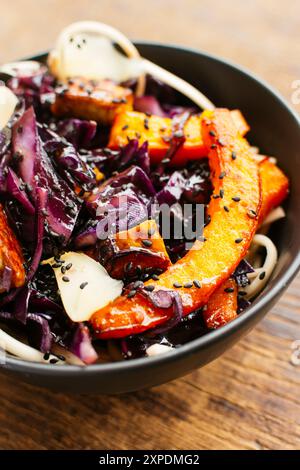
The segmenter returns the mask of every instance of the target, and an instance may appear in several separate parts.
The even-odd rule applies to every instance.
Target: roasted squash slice
[[[262,202],[259,220],[259,224],[261,224],[270,211],[280,205],[288,195],[289,181],[281,169],[276,166],[273,162],[266,158],[259,165],[262,195]],[[233,319],[237,316],[237,295],[238,291],[234,279],[229,279],[219,287],[212,295],[209,300],[206,308],[203,313],[204,319],[208,328],[214,329],[224,325]]]
[[[289,181],[287,177],[277,165],[273,163],[270,159],[266,158],[259,165],[260,176],[261,180],[262,200],[262,206],[259,219],[259,224],[261,224],[268,214],[275,208],[281,204],[288,194],[289,188]]]
[[[128,111],[117,115],[111,130],[108,147],[116,149],[127,144],[129,139],[139,139],[139,145],[148,140],[150,157],[153,164],[159,163],[165,157],[170,145],[170,141],[172,137],[172,119],[153,115],[149,116],[143,113],[131,111]],[[207,149],[203,142],[201,131],[201,123],[202,115],[192,115],[185,124],[183,129],[185,138],[185,142],[177,151],[171,163],[175,165],[183,165],[189,160],[198,159],[207,155]],[[231,114],[235,124],[243,136],[249,129],[248,125],[239,110],[233,110]]]
[[[1,205],[0,206],[0,278],[1,281],[6,269],[8,269],[10,278],[10,287],[21,287],[25,282],[25,275],[24,262],[20,245],[8,223],[5,213]],[[0,284],[0,293],[5,291]]]
[[[237,317],[237,285],[234,279],[230,278],[222,284],[212,295],[208,301],[207,305],[203,311],[203,317],[207,327],[210,329],[215,329],[226,324],[232,320]]]
[[[146,220],[140,224],[126,231],[121,231],[100,242],[99,251],[101,264],[103,264],[111,276],[118,279],[123,279],[124,277],[133,278],[143,272],[149,274],[154,273],[157,269],[161,272],[171,265],[171,262],[165,246],[164,241],[159,232],[155,220]]]
[[[257,229],[261,200],[260,182],[258,168],[246,140],[242,138],[228,110],[220,109],[213,111],[206,111],[201,120],[203,143],[209,149],[209,157],[214,193],[208,207],[208,212],[212,221],[204,228],[204,241],[197,240],[191,250],[180,260],[164,272],[157,281],[147,281],[154,285],[156,290],[175,289],[181,298],[184,315],[206,304],[212,293],[228,278],[245,254]],[[139,292],[132,299],[122,296],[92,316],[91,321],[97,336],[104,338],[125,336],[129,334],[143,331],[163,322],[172,315],[172,309],[155,308],[148,297]]]

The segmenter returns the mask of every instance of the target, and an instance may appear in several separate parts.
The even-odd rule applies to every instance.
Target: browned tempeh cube
[[[105,124],[111,124],[114,118],[117,113],[132,109],[133,101],[133,95],[132,90],[117,85],[110,80],[100,80],[102,81],[89,80],[80,77],[71,79],[65,84],[58,87],[56,91],[56,97],[55,101],[52,105],[52,112],[58,116],[75,117],[92,120]]]

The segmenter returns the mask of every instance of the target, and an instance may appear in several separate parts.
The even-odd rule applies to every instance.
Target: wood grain
[[[300,368],[290,364],[291,342],[300,338],[300,277],[298,277],[264,321],[248,336],[220,359],[182,379],[154,389],[120,397],[80,396],[57,394],[20,383],[15,379],[1,376],[0,391],[0,449],[7,449],[204,449],[300,449]],[[207,0],[154,0],[150,1],[120,0],[13,0],[1,0],[0,37],[0,63],[50,47],[61,27],[77,19],[96,19],[116,25],[133,38],[159,40],[192,46],[225,56],[253,70],[276,87],[290,100],[292,82],[300,77],[299,0],[254,0],[250,2]]]

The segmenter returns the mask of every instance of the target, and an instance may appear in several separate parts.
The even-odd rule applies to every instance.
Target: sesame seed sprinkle
[[[155,288],[155,286],[153,285],[148,285],[144,287],[145,290],[149,292],[152,292]]]
[[[134,289],[133,289],[127,294],[127,298],[131,298],[135,296],[137,291]]]
[[[234,292],[234,288],[230,287],[227,288],[226,289],[225,287],[224,292],[229,293],[233,293]]]
[[[151,247],[152,245],[152,241],[147,239],[144,239],[141,241],[142,243],[145,247]]]
[[[193,286],[193,282],[188,282],[184,284],[184,288],[191,288]]]
[[[175,288],[181,288],[182,286],[183,285],[178,282],[174,282],[173,285]]]

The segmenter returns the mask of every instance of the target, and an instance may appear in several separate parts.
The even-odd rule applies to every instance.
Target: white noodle
[[[254,273],[250,273],[248,276],[251,283],[242,290],[247,292],[246,298],[251,299],[256,295],[264,288],[270,277],[274,269],[277,262],[278,256],[276,247],[270,238],[264,235],[260,234],[256,234],[253,239],[253,241],[250,250],[255,252],[259,246],[265,247],[266,251],[266,256],[262,265],[258,268],[256,268]],[[264,273],[264,277],[260,279],[261,274]]]
[[[11,354],[18,357],[31,362],[37,362],[48,363],[51,359],[59,361],[55,364],[59,365],[63,365],[65,362],[58,359],[51,354],[47,360],[44,359],[44,354],[41,352],[17,340],[5,332],[0,328],[0,345],[2,349]]]

